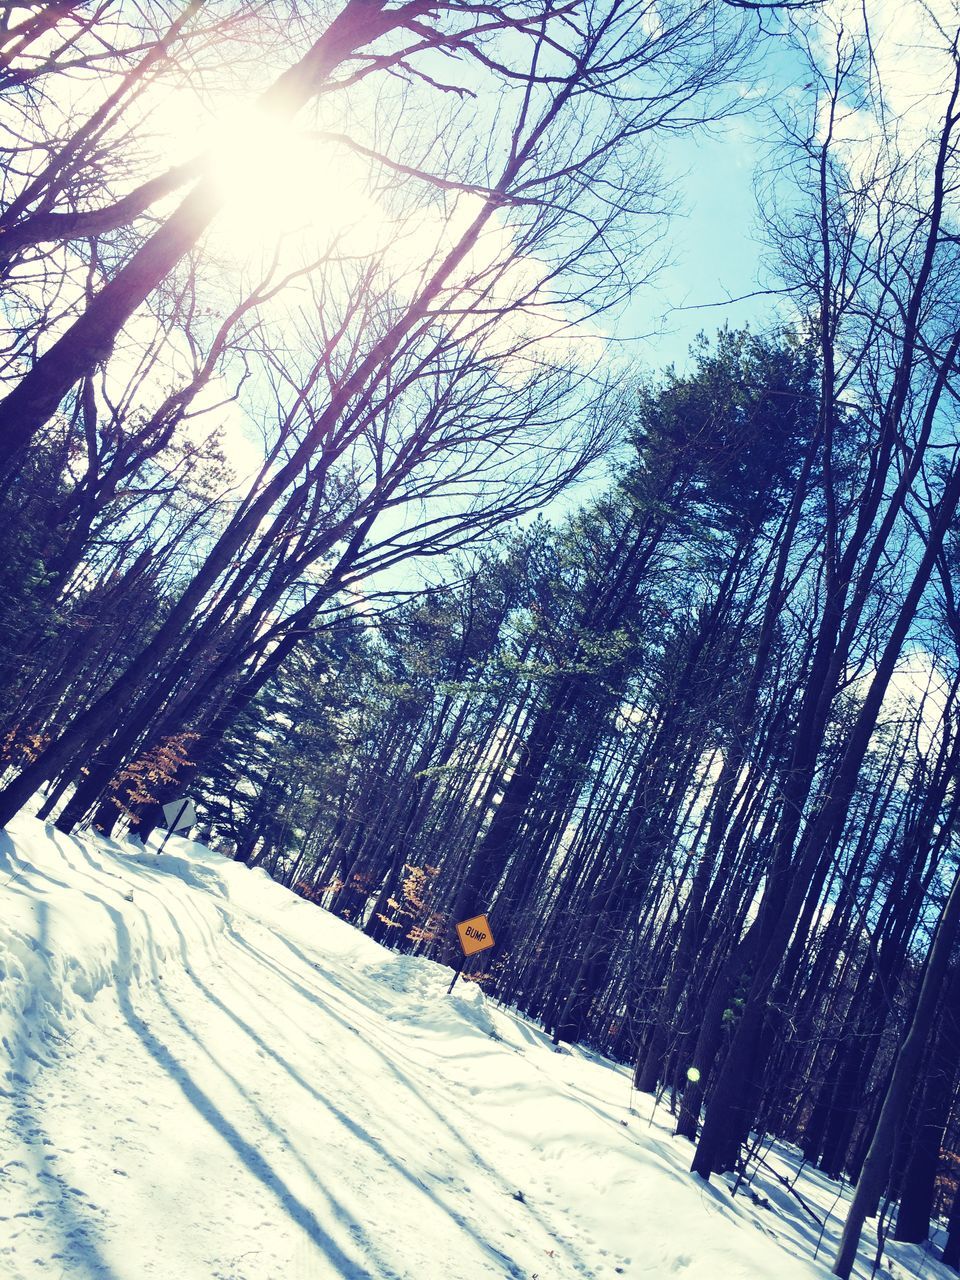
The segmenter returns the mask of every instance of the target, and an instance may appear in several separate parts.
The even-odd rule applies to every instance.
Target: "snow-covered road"
[[[826,1267],[800,1255],[817,1233],[792,1200],[765,1183],[773,1207],[763,1210],[688,1176],[689,1146],[670,1137],[666,1117],[649,1118],[650,1100],[632,1095],[627,1072],[581,1051],[557,1054],[538,1030],[487,1003],[475,985],[445,995],[449,972],[427,961],[397,956],[267,878],[185,841],[170,841],[165,855],[56,834],[25,818],[0,839],[0,1114],[0,1278],[94,1280],[325,1280],[335,1277],[556,1280],[578,1277],[683,1277],[687,1280],[793,1280],[826,1275]],[[915,1249],[894,1265],[899,1275],[913,1274],[915,1258],[935,1277],[942,1269]],[[836,1189],[811,1181],[800,1184],[811,1203],[829,1206]]]

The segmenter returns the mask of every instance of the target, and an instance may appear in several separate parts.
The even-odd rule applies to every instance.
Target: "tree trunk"
[[[856,1188],[832,1270],[842,1280],[848,1280],[853,1267],[864,1222],[872,1206],[882,1193],[889,1171],[899,1127],[907,1106],[933,1018],[960,920],[960,873],[955,880],[932,942],[916,1007],[908,1029],[900,1047],[872,1141]]]
[[[912,1150],[905,1170],[894,1238],[907,1243],[920,1243],[927,1240],[933,1209],[941,1146],[952,1103],[960,1054],[960,965],[953,972],[933,1051],[926,1069],[922,1099],[913,1136]]]

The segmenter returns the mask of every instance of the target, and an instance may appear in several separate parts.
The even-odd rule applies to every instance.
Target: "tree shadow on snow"
[[[174,1055],[138,1017],[132,1000],[130,974],[134,959],[129,931],[121,912],[102,897],[102,886],[93,879],[99,893],[60,881],[33,868],[31,872],[54,885],[75,892],[102,908],[111,919],[116,939],[117,963],[114,969],[114,986],[122,1015],[154,1061],[172,1079],[203,1120],[225,1140],[248,1171],[272,1194],[288,1217],[298,1225],[323,1254],[333,1274],[349,1280],[394,1280],[396,1273],[378,1260],[375,1274],[348,1256],[321,1224],[312,1210],[294,1194],[265,1158],[224,1115]],[[82,1238],[88,1256],[83,1259],[92,1280],[120,1280],[101,1258],[92,1256],[93,1247],[86,1224],[76,1214],[63,1231],[68,1243]],[[363,1229],[324,1188],[332,1209],[355,1239],[375,1256],[375,1252]],[[62,837],[93,869],[103,872],[80,841]],[[196,1041],[196,1037],[160,992],[155,992],[187,1034]],[[260,1111],[238,1084],[237,1089],[254,1110]]]
[[[275,1197],[285,1214],[297,1223],[324,1255],[337,1274],[347,1280],[368,1280],[370,1273],[346,1254],[320,1223],[313,1211],[299,1199],[276,1172],[267,1160],[237,1129],[196,1082],[183,1065],[138,1016],[131,998],[129,979],[125,976],[131,959],[130,935],[123,917],[117,909],[100,900],[115,926],[120,961],[116,989],[122,1014],[149,1054],[175,1083],[203,1120],[224,1139],[247,1170]],[[194,1035],[174,1011],[170,1010],[187,1033]],[[169,1010],[169,1001],[158,993]]]
[[[461,1213],[441,1199],[439,1195],[406,1166],[402,1158],[391,1153],[383,1142],[358,1121],[347,1114],[326,1094],[309,1081],[244,1019],[215,994],[189,966],[188,949],[177,921],[162,902],[158,901],[180,938],[180,949],[185,974],[208,1002],[232,1021],[264,1055],[269,1057],[306,1093],[326,1110],[350,1135],[370,1148],[373,1154],[445,1214],[462,1233],[471,1237],[490,1259],[506,1269],[508,1275],[519,1278],[524,1274],[512,1261],[481,1236]],[[283,982],[345,1030],[355,1034],[357,1029],[314,993],[303,987],[269,957],[237,934],[227,917],[225,924],[227,940],[236,948],[245,952],[258,967],[272,970]],[[469,1148],[467,1141],[446,1122],[446,1118],[427,1103],[415,1085],[378,1049],[365,1041],[399,1082],[452,1133],[460,1147]],[[210,1054],[165,998],[161,996],[171,1014],[237,1088],[241,1088],[222,1063]],[[258,1111],[266,1127],[275,1129],[273,1122],[251,1103]],[[316,1177],[309,1165],[297,1156],[309,1177]],[[496,1178],[496,1172],[488,1166],[486,1170]],[[288,1149],[294,1150],[287,1139]]]

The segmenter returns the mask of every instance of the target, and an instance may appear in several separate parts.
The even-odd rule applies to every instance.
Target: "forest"
[[[497,946],[467,964],[462,979],[543,1026],[558,1046],[579,1042],[632,1067],[636,1090],[667,1100],[698,1179],[744,1178],[776,1138],[854,1194],[832,1272],[849,1277],[866,1220],[894,1240],[922,1243],[946,1219],[945,1264],[960,1268],[960,19],[953,5],[655,0],[92,0],[0,4],[0,624],[0,824],[28,811],[61,832],[148,835],[172,799],[195,798],[201,838],[396,950],[460,965],[453,923],[486,912]],[[631,338],[657,307],[657,282],[682,238],[682,186],[670,156],[690,138],[702,149],[747,120],[764,135],[750,243],[753,287],[734,309],[700,291],[702,331],[682,358]]]

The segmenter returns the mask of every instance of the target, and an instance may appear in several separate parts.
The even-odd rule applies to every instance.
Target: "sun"
[[[216,242],[234,255],[245,256],[271,248],[284,238],[336,243],[347,252],[371,248],[383,215],[363,189],[363,169],[321,134],[299,128],[296,123],[271,116],[256,107],[243,106],[222,119],[215,129],[206,169],[222,196],[223,206],[214,228]]]
[[[369,164],[329,135],[240,99],[220,105],[215,114],[201,111],[198,106],[182,99],[163,102],[154,119],[169,164],[198,155],[204,177],[215,186],[221,207],[211,230],[211,243],[219,257],[241,262],[274,252],[279,243],[320,247],[335,243],[348,253],[367,252],[381,240],[385,214],[368,193],[370,182]]]

